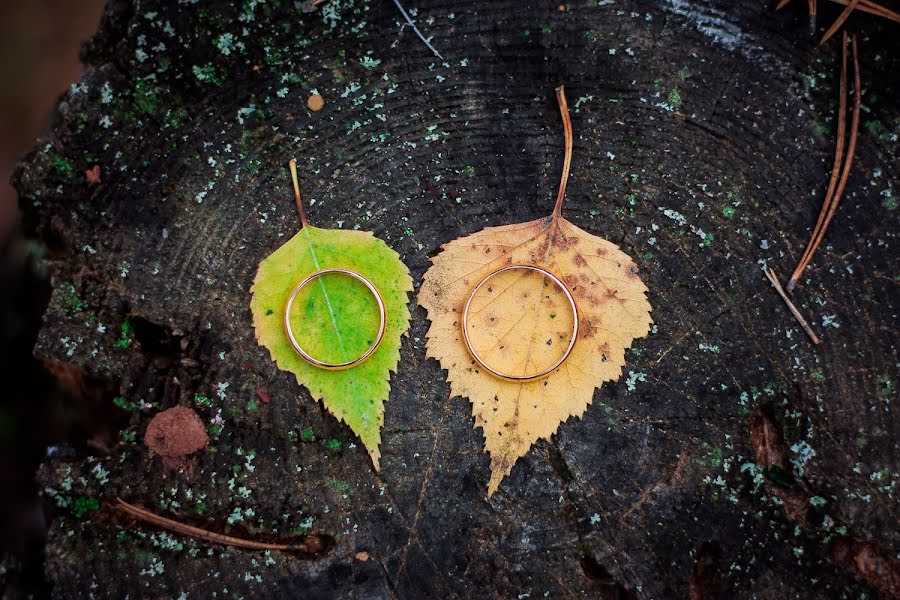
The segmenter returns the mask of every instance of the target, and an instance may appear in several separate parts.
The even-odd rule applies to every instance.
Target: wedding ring
[[[495,376],[506,380],[522,382],[531,381],[545,377],[562,365],[572,352],[577,337],[579,326],[579,314],[573,295],[561,279],[546,270],[536,266],[523,264],[506,266],[491,273],[485,277],[474,287],[465,304],[462,316],[463,337],[468,350],[475,361],[482,367]],[[511,270],[524,270],[537,272],[553,282],[562,290],[570,304],[573,314],[573,325],[571,338],[565,352],[554,364],[538,373],[523,375],[514,375],[502,372],[488,365],[474,348],[469,337],[468,324],[468,312],[473,299],[480,288],[489,280],[499,274]]]
[[[287,301],[284,316],[284,324],[287,335],[292,346],[299,355],[312,365],[329,370],[340,370],[352,368],[368,359],[375,351],[384,337],[386,322],[386,316],[384,302],[376,287],[367,279],[361,275],[352,271],[344,269],[333,268],[320,270],[311,274],[295,286]],[[350,361],[339,363],[329,363],[316,359],[303,349],[296,340],[290,324],[291,307],[297,295],[303,287],[315,279],[328,274],[344,274],[362,282],[375,298],[378,306],[380,322],[377,336],[373,344],[360,356]]]

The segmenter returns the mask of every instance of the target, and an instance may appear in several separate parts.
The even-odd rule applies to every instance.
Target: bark
[[[895,593],[898,455],[893,405],[898,374],[896,253],[900,52],[894,23],[857,13],[846,24],[859,33],[865,109],[856,160],[842,204],[794,299],[824,341],[813,347],[759,269],[764,261],[786,279],[801,254],[819,211],[833,154],[840,54],[838,37],[821,48],[808,36],[804,1],[776,14],[769,2],[682,1],[411,3],[418,26],[445,58],[439,61],[415,36],[391,2],[156,2],[112,0],[96,36],[84,46],[85,76],[61,100],[51,134],[26,159],[14,178],[27,228],[46,246],[54,290],[33,352],[95,404],[110,435],[46,459],[38,476],[52,516],[45,569],[57,597],[401,597],[815,598]],[[562,163],[562,136],[553,88],[565,83],[576,137],[565,216],[578,226],[621,245],[637,262],[649,289],[656,329],[630,351],[622,380],[603,386],[581,419],[571,419],[521,459],[490,501],[485,496],[489,464],[465,399],[450,398],[443,371],[424,353],[425,312],[417,308],[384,418],[381,473],[374,473],[363,447],[256,344],[248,292],[258,264],[299,228],[285,163],[296,157],[312,225],[372,230],[401,253],[418,284],[441,243],[492,226],[549,215]],[[326,539],[323,552],[312,555],[250,551],[195,541],[142,526],[113,508],[116,497],[189,525],[256,540]],[[176,470],[142,443],[153,415],[175,406],[191,407],[211,429],[209,445]],[[820,34],[843,6],[819,2]],[[316,90],[326,101],[321,111],[310,112],[305,101]],[[767,434],[755,449],[750,423]],[[809,505],[786,512],[781,497]],[[856,548],[879,560],[852,560]]]

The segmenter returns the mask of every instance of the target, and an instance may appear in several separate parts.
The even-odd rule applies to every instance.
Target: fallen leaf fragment
[[[485,448],[491,457],[488,495],[493,494],[514,465],[539,438],[547,439],[571,416],[581,416],[591,402],[595,388],[620,377],[625,360],[624,352],[634,340],[647,334],[652,322],[646,287],[640,280],[635,262],[612,243],[578,228],[560,215],[571,156],[571,126],[562,88],[556,89],[566,133],[566,156],[557,204],[549,217],[514,225],[491,227],[444,244],[426,274],[417,301],[428,311],[427,356],[436,358],[447,372],[452,394],[469,398],[477,427],[483,428]],[[562,279],[575,299],[580,316],[577,340],[569,357],[546,378],[518,383],[498,378],[478,366],[465,345],[461,329],[463,308],[472,289],[484,278],[505,265],[537,265]],[[468,328],[473,347],[494,369],[521,376],[551,366],[561,357],[571,338],[573,314],[562,290],[535,272],[505,271],[483,286],[470,304]]]
[[[750,437],[755,453],[757,464],[765,468],[766,477],[772,484],[769,488],[782,502],[789,517],[798,524],[805,524],[809,511],[809,502],[811,495],[805,484],[794,476],[793,468],[789,460],[790,453],[781,428],[769,415],[764,408],[759,407],[750,416]]]
[[[101,170],[100,165],[95,165],[94,167],[85,171],[86,180],[90,183],[97,184],[101,184]]]

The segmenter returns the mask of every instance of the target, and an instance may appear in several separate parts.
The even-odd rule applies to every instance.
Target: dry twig
[[[138,519],[179,534],[219,544],[254,550],[267,550],[297,552],[314,553],[322,549],[318,543],[314,544],[303,543],[299,544],[280,544],[257,542],[211,532],[206,530],[181,523],[155,514],[147,510],[130,504],[117,497],[118,508]]]
[[[811,327],[787,295],[780,283],[773,269],[765,269],[766,276],[775,288],[784,301],[795,318],[803,328],[814,344],[819,344],[821,341],[813,331]]]

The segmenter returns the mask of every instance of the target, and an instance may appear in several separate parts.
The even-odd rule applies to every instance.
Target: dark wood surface
[[[717,0],[580,2],[423,2],[407,6],[445,60],[437,60],[404,23],[392,2],[329,1],[308,11],[297,2],[201,2],[111,2],[98,34],[84,47],[85,75],[61,101],[52,134],[27,157],[14,178],[26,226],[45,246],[55,288],[34,353],[114,426],[85,448],[48,457],[38,475],[53,516],[45,568],[57,597],[389,597],[815,598],[897,594],[897,572],[897,327],[898,59],[897,27],[869,16],[854,15],[848,26],[859,33],[864,109],[857,161],[835,220],[794,297],[824,341],[814,348],[761,273],[763,261],[786,279],[801,254],[822,201],[835,143],[839,38],[819,49],[809,36],[804,2],[776,14],[770,3]],[[253,337],[248,292],[258,264],[299,228],[285,163],[297,157],[312,225],[370,229],[400,252],[418,284],[440,244],[488,226],[528,220],[550,213],[562,162],[562,140],[553,87],[565,83],[576,137],[566,214],[574,224],[621,245],[637,261],[654,309],[655,331],[631,349],[622,379],[596,391],[592,407],[524,456],[488,502],[488,461],[465,399],[449,397],[443,371],[424,355],[425,314],[417,307],[385,414],[380,474],[352,435],[272,362]],[[328,549],[314,556],[267,554],[196,542],[140,526],[111,507],[116,496],[185,523],[259,540],[320,534]],[[170,469],[142,443],[153,414],[176,405],[192,406],[208,425],[220,414],[223,430],[181,472]],[[839,6],[822,1],[819,30],[839,14]],[[305,108],[312,89],[325,97],[320,113]],[[101,184],[84,176],[99,163]]]

